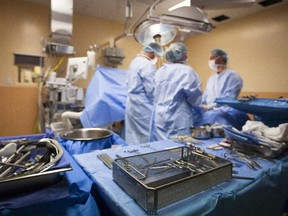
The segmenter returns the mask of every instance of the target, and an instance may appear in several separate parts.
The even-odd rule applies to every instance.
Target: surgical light
[[[191,0],[184,0],[184,1],[177,4],[169,8],[168,11],[172,11],[179,8],[187,6],[191,6]]]
[[[212,25],[209,23],[208,19],[204,14],[201,9],[191,6],[189,7],[182,7],[169,12],[170,13],[164,13],[160,16],[158,16],[150,17],[150,20],[154,20],[157,21],[174,26],[178,29],[180,29],[179,28],[188,30],[191,32],[208,32],[212,29]]]
[[[140,43],[145,46],[152,42],[156,42],[163,46],[171,42],[175,37],[177,33],[177,29],[173,26],[167,24],[163,24],[156,21],[155,22],[150,20],[144,20],[137,28],[137,29],[134,35],[135,39]]]
[[[174,0],[157,0],[150,8],[150,12],[147,19],[146,19],[136,26],[134,32],[134,37],[137,41],[143,45],[147,45],[151,42],[155,42],[155,36],[160,34],[160,44],[163,46],[173,41],[177,35],[178,30],[184,34],[199,33],[203,33],[208,32],[212,29],[212,25],[209,22],[208,18],[204,12],[199,8],[191,5],[191,0],[185,0],[181,2],[177,1],[176,0],[177,4],[173,4]],[[165,4],[159,4],[163,2]]]

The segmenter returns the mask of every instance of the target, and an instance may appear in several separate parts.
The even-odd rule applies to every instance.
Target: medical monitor
[[[87,79],[88,75],[88,67],[89,69],[88,62],[88,57],[75,57],[73,58],[69,58],[68,61],[67,65],[66,78],[70,81],[72,82],[77,80],[80,79]]]

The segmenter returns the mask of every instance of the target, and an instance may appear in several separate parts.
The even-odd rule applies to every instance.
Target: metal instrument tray
[[[276,147],[270,146],[256,137],[236,130],[228,126],[224,126],[224,130],[226,137],[230,139],[231,141],[232,148],[236,149],[246,154],[252,155],[256,155],[260,157],[269,158],[275,158],[279,156],[283,153],[287,151],[287,144],[284,144],[280,146]]]
[[[0,157],[0,192],[0,197],[4,197],[8,196],[40,189],[52,184],[56,183],[61,180],[61,173],[72,170],[70,163],[65,159],[63,150],[59,143],[56,140],[47,138],[43,138],[34,140],[25,139],[7,140],[0,142],[0,148],[4,148],[12,143],[16,145],[15,152],[12,152],[11,155]]]
[[[72,170],[72,169],[71,165],[70,167],[56,169],[54,170],[46,171],[42,173],[31,174],[29,175],[16,177],[16,178],[5,179],[0,181],[0,197],[5,197],[13,195],[22,193],[26,193],[40,189],[56,183],[60,181],[61,181],[62,177],[61,173]]]
[[[180,147],[167,150],[159,151],[151,153],[122,158],[115,159],[113,163],[113,177],[115,182],[125,191],[149,214],[154,214],[161,208],[187,197],[228,180],[232,178],[232,162],[197,149],[192,149],[185,147]]]

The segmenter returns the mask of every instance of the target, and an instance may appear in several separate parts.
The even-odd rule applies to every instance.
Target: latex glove
[[[217,106],[217,104],[215,103],[211,103],[209,104],[205,104],[203,105],[203,109],[206,111],[210,110]]]

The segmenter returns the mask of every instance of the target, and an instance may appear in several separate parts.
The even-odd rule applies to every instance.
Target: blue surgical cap
[[[152,52],[156,54],[156,55],[163,56],[163,49],[159,44],[155,43],[151,43],[149,44],[143,48],[143,51],[148,52]]]
[[[227,54],[224,50],[220,49],[213,49],[211,52],[211,56],[220,57],[222,57],[224,60],[226,64],[228,60],[228,55]]]
[[[185,44],[180,42],[176,42],[172,44],[171,44],[169,48],[167,49],[165,53],[165,57],[167,61],[172,62],[182,61],[186,60],[187,54],[187,48]]]

